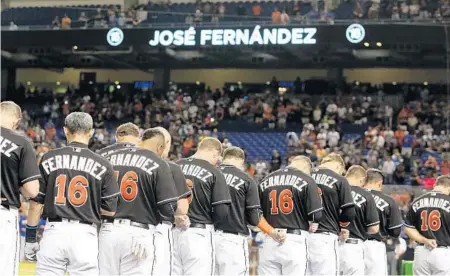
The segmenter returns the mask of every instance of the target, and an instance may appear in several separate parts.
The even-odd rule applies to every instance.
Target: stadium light
[[[60,81],[57,81],[56,84],[57,85],[59,86],[61,84]]]
[[[396,82],[392,82],[393,85],[397,85],[397,83]]]
[[[27,85],[30,86],[31,84],[31,82],[29,81],[27,81]]]
[[[371,45],[367,42],[365,42],[364,45],[365,47],[369,47]]]
[[[426,86],[428,85],[428,82],[424,81],[426,82],[422,83]]]
[[[377,42],[376,44],[378,47],[382,47],[382,43],[381,42]]]
[[[117,85],[116,88],[119,89],[122,87],[119,85]]]
[[[73,47],[73,50],[77,50],[78,48],[77,44],[76,46],[75,44]]]
[[[114,83],[116,84],[114,85],[119,85],[120,83],[120,82],[116,80]]]
[[[196,85],[200,85],[200,81],[196,81]]]

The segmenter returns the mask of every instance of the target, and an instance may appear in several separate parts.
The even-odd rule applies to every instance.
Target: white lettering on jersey
[[[389,204],[383,199],[378,196],[374,195],[372,195],[375,201],[376,205],[376,206],[380,211],[384,211],[385,208],[389,206]]]
[[[205,169],[196,165],[190,164],[183,164],[181,166],[183,174],[186,175],[192,176],[204,182],[207,182],[209,178],[213,176],[213,174]]]
[[[413,203],[412,207],[415,212],[420,209],[425,208],[435,208],[440,209],[448,213],[450,213],[450,202],[447,200],[441,198],[429,197],[425,197],[418,200],[414,203]]]
[[[338,180],[330,176],[323,174],[318,174],[314,173],[311,175],[318,185],[319,184],[324,185],[330,188],[335,188],[334,183],[335,185],[338,181]]]
[[[156,162],[146,157],[139,154],[131,153],[117,153],[110,155],[108,159],[113,166],[126,166],[138,168],[146,172],[147,174],[152,175],[153,171],[157,169],[160,166]]]
[[[90,158],[72,155],[57,155],[44,160],[41,164],[47,174],[48,174],[59,169],[66,169],[82,171],[88,173],[94,177],[98,180],[102,180],[102,176],[107,170],[107,168],[94,160]]]
[[[361,208],[363,203],[365,203],[367,201],[365,197],[364,198],[361,194],[354,192],[356,191],[351,191],[352,195],[355,205],[356,205]]]
[[[270,176],[260,183],[260,190],[264,190],[271,187],[278,186],[291,186],[300,191],[301,192],[305,186],[309,185],[306,181],[299,177],[294,175],[288,174],[281,174],[283,175],[278,175]]]
[[[11,157],[11,153],[20,147],[17,145],[9,140],[1,136],[0,137],[0,152],[8,157]]]
[[[230,174],[228,174],[224,173],[225,178],[226,180],[226,184],[236,189],[237,191],[245,182],[245,181],[238,177],[234,175]]]

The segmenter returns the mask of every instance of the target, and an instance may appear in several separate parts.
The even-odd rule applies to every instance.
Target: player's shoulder
[[[339,174],[334,171],[327,168],[315,167],[317,168],[313,168],[312,172],[314,175],[314,173],[326,175],[334,178],[340,180],[344,180],[346,181],[345,177]]]
[[[15,131],[5,128],[2,127],[1,130],[1,136],[9,140],[13,143],[20,147],[22,147],[28,144],[29,144],[31,145],[31,141],[25,136]]]
[[[235,175],[237,177],[247,182],[249,182],[253,181],[253,178],[245,172],[242,170],[234,166],[230,165],[223,165],[219,166],[219,169],[222,173]]]
[[[413,204],[422,199],[427,197],[431,197],[442,198],[442,199],[450,201],[450,196],[446,195],[442,193],[433,191],[429,191],[419,196],[415,197],[411,204]]]
[[[357,186],[350,186],[352,191],[353,191],[359,194],[367,199],[373,199],[373,197],[371,193],[367,190],[361,187]]]
[[[163,159],[157,154],[152,151],[145,149],[135,147],[133,148],[125,148],[122,150],[128,150],[131,152],[141,155],[150,159],[156,163],[160,165],[166,166],[169,167],[169,165],[166,160]]]

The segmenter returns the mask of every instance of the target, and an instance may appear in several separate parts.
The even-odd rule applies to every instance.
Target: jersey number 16
[[[422,223],[421,226],[421,230],[424,231],[428,231],[429,228],[432,231],[436,231],[440,229],[441,227],[441,215],[439,211],[437,210],[432,210],[429,214],[427,210],[423,210],[420,214]]]
[[[293,211],[293,206],[292,191],[288,189],[284,189],[277,195],[278,190],[272,190],[269,195],[270,196],[271,206],[271,214],[274,215],[279,214],[279,211],[284,214],[289,214]]]

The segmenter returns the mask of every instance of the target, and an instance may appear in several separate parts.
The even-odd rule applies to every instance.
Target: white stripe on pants
[[[9,210],[1,206],[0,207],[0,275],[6,275],[17,276],[18,274],[20,246],[20,240],[19,219],[18,208],[11,206]]]
[[[358,242],[356,243],[348,243],[342,242],[339,244],[339,248],[340,268],[341,275],[364,275],[365,266],[364,259],[364,241],[358,239],[354,239]]]
[[[450,275],[450,247],[440,247],[430,250],[423,246],[416,246],[414,254],[414,264],[413,262],[414,275]]]
[[[336,234],[328,233],[311,233],[308,238],[307,244],[308,248],[308,275],[339,275],[339,260],[338,237]]]
[[[387,264],[386,247],[384,243],[380,241],[372,240],[366,240],[364,249],[365,270],[365,274],[369,276],[371,275],[376,276],[380,276],[387,275]]]
[[[173,271],[174,256],[173,251],[174,242],[173,239],[172,226],[171,224],[161,223],[156,226],[155,239],[155,243],[157,248],[161,255],[157,255],[156,258],[154,271],[154,275],[166,276],[167,275],[172,275]]]
[[[216,275],[249,275],[249,268],[248,237],[242,235],[238,235],[234,234],[224,233],[220,231],[216,231],[214,235],[215,237],[215,247]]]

